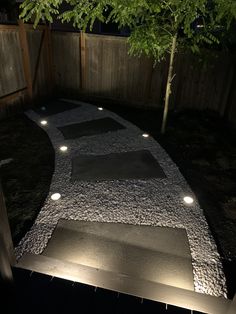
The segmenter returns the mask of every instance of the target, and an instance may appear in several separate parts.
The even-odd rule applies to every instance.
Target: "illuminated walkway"
[[[194,287],[196,291],[218,296],[225,295],[226,289],[225,280],[219,255],[202,210],[185,180],[174,163],[156,141],[149,136],[143,136],[143,132],[131,123],[106,110],[102,110],[88,104],[68,100],[68,106],[71,106],[70,110],[64,111],[62,102],[59,112],[47,112],[47,108],[43,106],[36,112],[31,111],[26,114],[46,130],[51,140],[56,153],[55,170],[51,185],[50,193],[33,226],[20,243],[16,250],[18,258],[27,253],[41,254],[46,247],[57,224],[60,219],[101,222],[123,223],[127,224],[177,228],[186,230],[190,248],[192,260]],[[121,157],[120,153],[130,153],[139,152],[135,155],[136,167],[133,172],[129,165],[130,174],[126,177],[127,172],[121,166],[125,163],[118,161]],[[116,167],[109,167],[108,175],[104,177],[103,167],[107,166],[112,157]],[[186,196],[191,196],[194,200],[194,204],[187,204],[182,200]],[[54,193],[60,193],[61,198],[57,200],[50,199]],[[102,127],[98,125],[103,118],[104,132],[96,132]],[[91,121],[96,121],[97,126],[91,126]],[[60,146],[67,146],[67,150],[61,150]],[[42,115],[46,122],[42,126]],[[149,169],[150,163],[155,168]],[[125,164],[130,160],[127,156]],[[147,168],[143,174],[143,166]]]

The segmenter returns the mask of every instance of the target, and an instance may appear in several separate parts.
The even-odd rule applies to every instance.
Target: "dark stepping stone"
[[[102,119],[98,119],[84,122],[80,123],[67,125],[62,127],[58,127],[58,128],[62,133],[65,139],[73,139],[78,138],[84,136],[90,136],[98,134],[105,133],[111,131],[115,131],[121,129],[125,129],[125,127],[113,119],[111,118],[104,118]]]
[[[51,102],[41,106],[34,109],[35,112],[42,117],[44,117],[52,115],[63,112],[65,111],[74,109],[79,107],[81,106],[73,103],[66,102],[61,100],[57,100],[55,101],[51,101]]]
[[[139,179],[160,178],[164,178],[166,177],[161,167],[156,160],[148,150],[139,150],[141,151],[136,151],[121,153],[113,153],[105,155],[82,155],[72,158],[72,179],[82,181],[110,180],[129,179]]]

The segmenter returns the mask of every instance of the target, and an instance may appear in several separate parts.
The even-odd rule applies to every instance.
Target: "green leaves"
[[[129,51],[131,55],[141,56],[139,55],[144,54],[149,57],[153,57],[155,61],[159,61],[164,58],[165,54],[170,50],[171,45],[173,36],[169,31],[161,27],[156,24],[150,25],[141,25],[135,28],[131,33],[131,35],[128,40],[130,47]]]
[[[53,15],[57,15],[59,13],[58,9],[63,0],[48,0],[50,1],[44,0],[26,0],[21,4],[20,8],[22,9],[21,13],[19,17],[23,19],[24,21],[28,21],[32,19],[34,20],[34,26],[35,28],[38,24],[40,20],[45,21],[52,22],[53,20]]]
[[[72,1],[74,6],[69,10],[59,15],[59,17],[62,21],[63,22],[67,22],[71,21],[73,22],[73,26],[84,30],[88,27],[92,30],[93,25],[96,19],[100,20],[101,22],[105,22],[104,12],[106,7],[106,2],[108,1],[94,1],[82,0],[80,1]],[[67,0],[67,2],[71,3],[72,2]]]
[[[40,20],[51,22],[56,18],[60,19],[64,22],[72,21],[74,26],[85,31],[88,27],[92,30],[95,19],[104,23],[113,22],[117,23],[118,27],[129,27],[131,32],[129,40],[130,48],[130,53],[137,55],[145,54],[154,57],[155,61],[160,61],[169,51],[174,34],[178,33],[178,45],[191,47],[193,51],[197,52],[200,46],[205,43],[208,45],[219,43],[219,31],[224,31],[231,26],[236,19],[236,0],[137,0],[133,1],[123,0],[25,0],[21,6],[22,11],[20,17],[25,21],[34,20],[34,26],[36,27]],[[66,2],[70,6],[69,10],[59,13],[62,2]]]

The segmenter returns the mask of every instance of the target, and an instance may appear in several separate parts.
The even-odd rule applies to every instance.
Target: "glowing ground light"
[[[145,138],[148,138],[149,136],[149,134],[145,133],[141,135]]]
[[[193,199],[192,197],[187,196],[183,198],[184,202],[188,204],[192,204],[194,200]]]
[[[45,120],[43,120],[39,123],[41,123],[41,125],[47,125],[47,121]]]
[[[51,195],[51,199],[54,200],[59,200],[61,198],[61,194],[59,193],[55,193]]]
[[[102,111],[104,109],[102,107],[98,107],[98,110]]]
[[[42,106],[44,107],[41,107],[41,110],[44,111],[46,110],[46,107]]]
[[[68,150],[68,147],[66,146],[61,146],[60,149],[63,153],[64,152]]]

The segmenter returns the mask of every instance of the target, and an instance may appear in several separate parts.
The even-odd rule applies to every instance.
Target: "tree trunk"
[[[3,194],[1,184],[0,182],[0,282],[2,281],[6,283],[10,283],[13,279],[12,274],[11,265],[13,266],[15,264],[15,260],[14,251],[9,223]]]
[[[165,100],[163,117],[162,124],[161,133],[163,134],[165,133],[167,118],[168,111],[169,105],[169,100],[171,92],[171,87],[173,76],[173,69],[174,57],[176,49],[177,35],[176,33],[172,40],[172,44],[170,58],[168,73],[168,75],[166,87]]]

